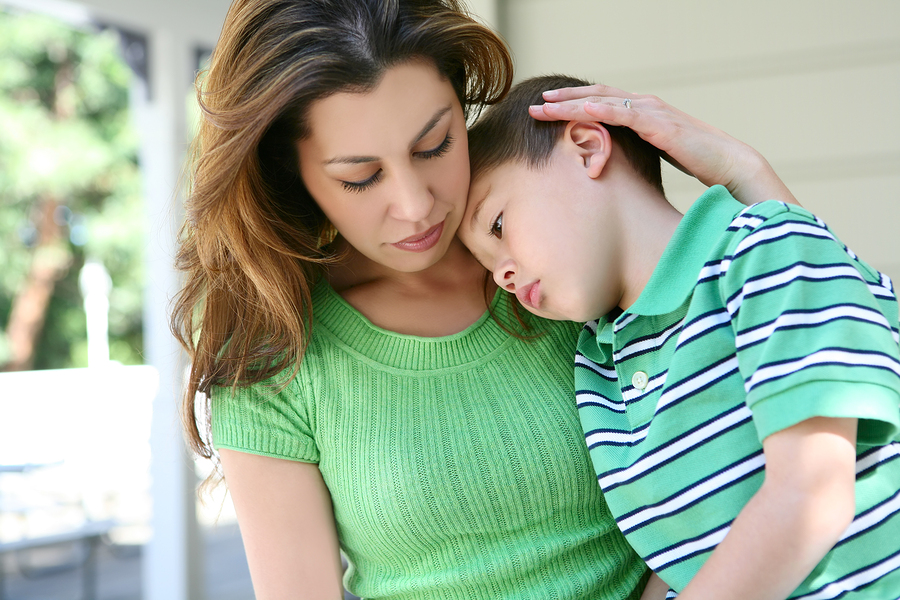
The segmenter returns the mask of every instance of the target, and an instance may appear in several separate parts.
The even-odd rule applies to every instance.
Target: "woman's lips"
[[[434,247],[441,238],[444,222],[442,222],[434,226],[422,233],[416,234],[398,242],[391,244],[395,247],[402,250],[414,252],[424,252]]]
[[[520,302],[527,307],[532,308],[536,310],[540,310],[540,296],[539,292],[540,282],[539,280],[524,287],[516,289],[516,295]]]

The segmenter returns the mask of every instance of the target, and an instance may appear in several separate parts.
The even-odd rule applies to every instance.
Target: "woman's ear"
[[[611,139],[608,131],[602,124],[594,122],[575,121],[568,124],[564,133],[564,139],[572,144],[575,151],[581,158],[589,176],[594,180],[599,177],[607,163],[611,153]]]

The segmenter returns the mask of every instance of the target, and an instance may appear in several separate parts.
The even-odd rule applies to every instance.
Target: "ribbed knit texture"
[[[534,341],[519,340],[506,333],[486,314],[467,330],[449,337],[422,338],[392,333],[376,328],[323,282],[314,290],[314,332],[299,374],[280,394],[262,383],[239,391],[216,390],[212,402],[213,435],[216,447],[317,463],[332,495],[341,546],[351,562],[344,584],[352,593],[365,598],[426,599],[636,599],[646,570],[614,524],[594,478],[574,402],[571,358],[579,328],[571,324],[540,322],[547,332]],[[493,307],[502,313],[506,304],[497,297]]]

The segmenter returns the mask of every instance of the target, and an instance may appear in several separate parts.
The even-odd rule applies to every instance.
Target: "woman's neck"
[[[345,300],[376,325],[386,330],[425,337],[437,337],[455,334],[463,330],[479,319],[487,308],[485,300],[485,270],[455,237],[446,254],[436,263],[427,269],[411,273],[395,271],[372,261],[351,248],[347,248],[347,258],[341,263],[330,268],[328,274],[329,283]],[[495,288],[491,285],[491,295]]]

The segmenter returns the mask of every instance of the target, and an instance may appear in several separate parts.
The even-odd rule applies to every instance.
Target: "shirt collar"
[[[647,284],[633,305],[626,310],[617,321],[626,318],[628,314],[660,315],[672,312],[681,306],[696,284],[697,278],[715,245],[736,215],[746,208],[731,196],[724,187],[717,185],[708,189],[690,208],[682,219],[662,255]]]

